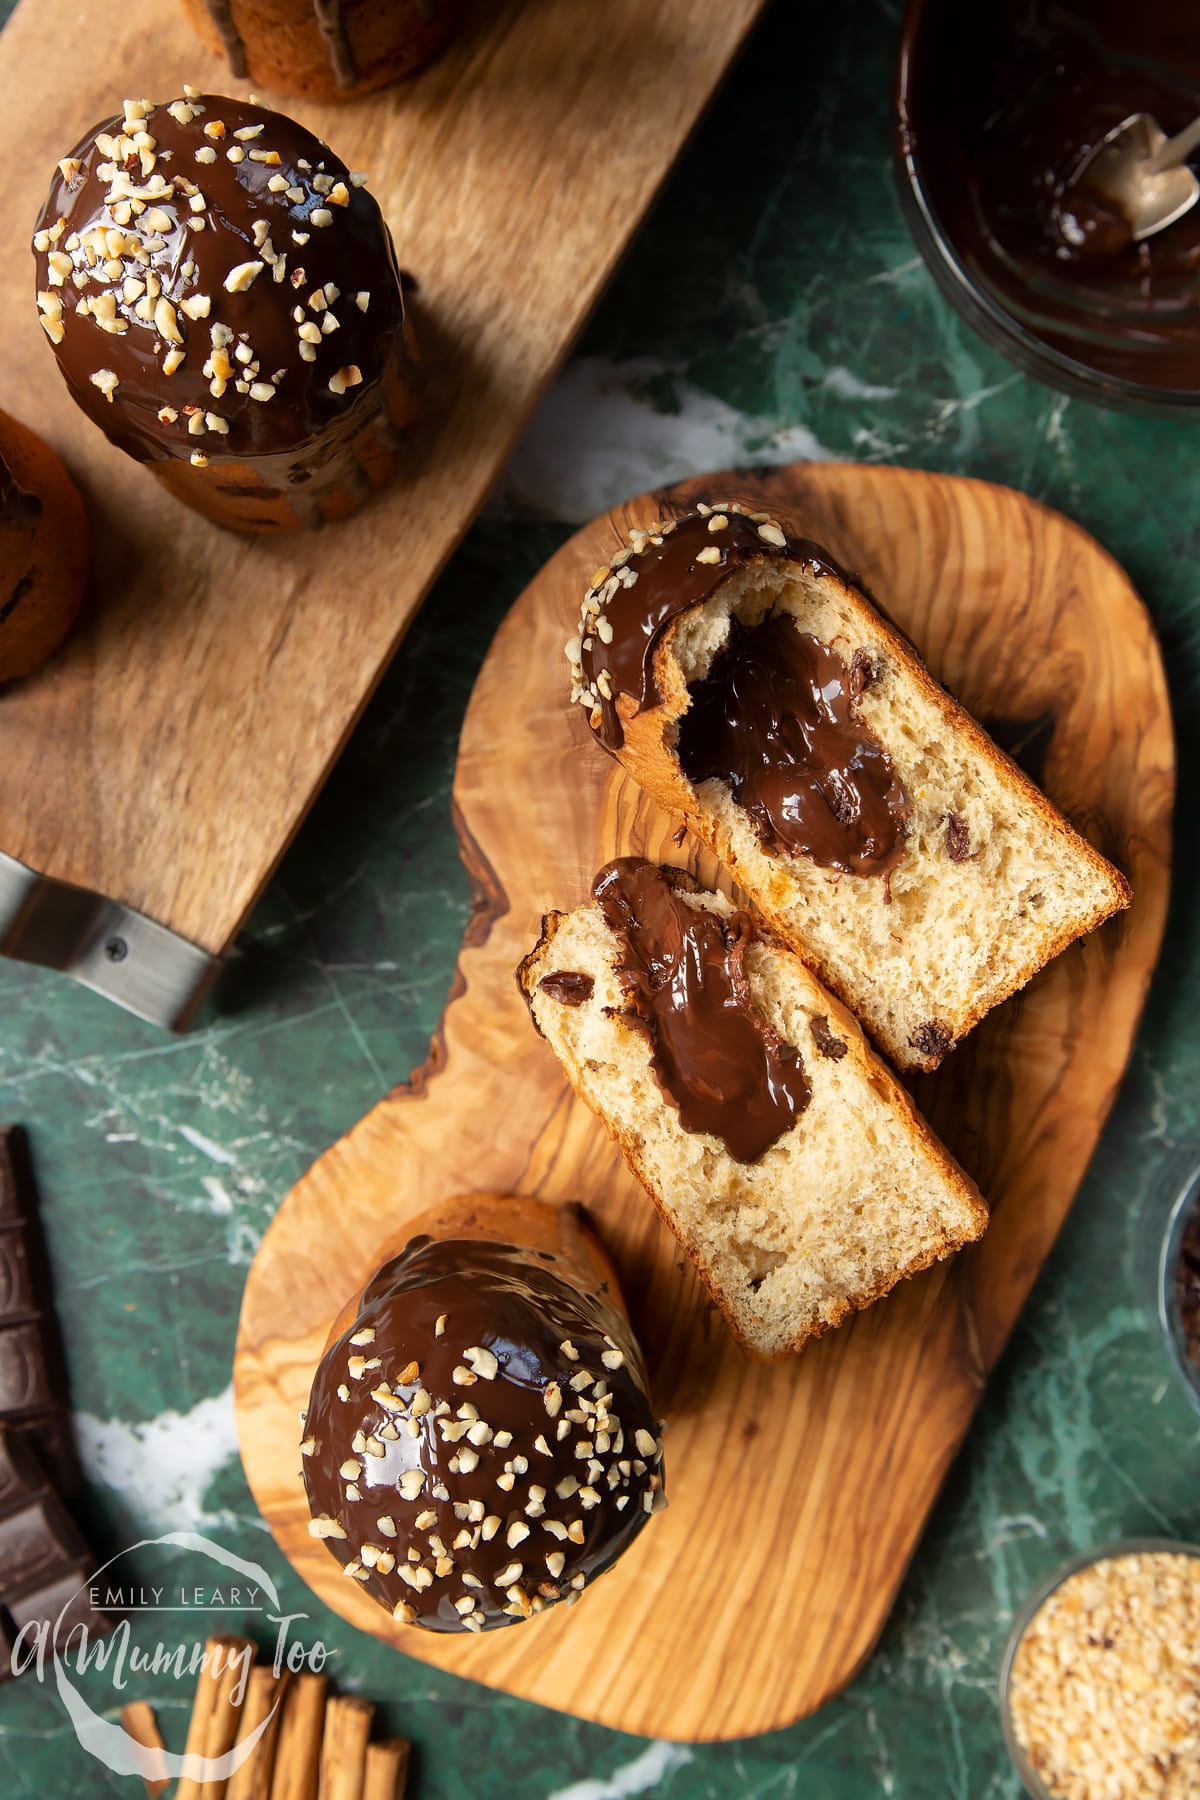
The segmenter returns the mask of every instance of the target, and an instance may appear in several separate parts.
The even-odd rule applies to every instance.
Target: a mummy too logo
[[[152,1783],[180,1777],[198,1784],[227,1781],[250,1756],[271,1725],[279,1704],[284,1672],[321,1671],[331,1654],[320,1640],[306,1644],[299,1633],[309,1615],[283,1613],[271,1576],[261,1567],[194,1533],[176,1532],[135,1544],[104,1565],[70,1597],[56,1618],[26,1623],[13,1645],[13,1671],[55,1685],[81,1746],[115,1775],[134,1775]],[[229,1748],[210,1754],[193,1751],[180,1753],[136,1741],[119,1721],[98,1713],[75,1684],[98,1670],[111,1686],[117,1711],[132,1699],[145,1699],[151,1679],[160,1696],[164,1680],[181,1683],[189,1694],[204,1671],[231,1717],[243,1706],[256,1653],[244,1640],[221,1636],[221,1615],[251,1616],[272,1641],[271,1664],[275,1680],[269,1709]],[[148,1644],[146,1620],[162,1614],[162,1636]],[[129,1578],[134,1557],[141,1569],[155,1568],[154,1577]],[[109,1615],[111,1629],[97,1631],[96,1611]]]

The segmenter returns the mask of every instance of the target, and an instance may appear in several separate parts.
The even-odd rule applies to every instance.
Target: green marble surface
[[[81,1513],[101,1555],[170,1529],[193,1528],[268,1568],[289,1608],[314,1612],[303,1633],[329,1643],[338,1681],[379,1701],[386,1725],[417,1743],[414,1796],[600,1800],[632,1795],[1010,1800],[1019,1792],[999,1738],[993,1688],[1004,1633],[1023,1594],[1073,1548],[1136,1532],[1200,1537],[1200,1420],[1172,1384],[1136,1272],[1165,1166],[1197,1126],[1200,1057],[1194,788],[1200,672],[1199,493],[1192,426],[1104,414],[1019,376],[950,313],[915,254],[892,188],[890,100],[899,0],[778,0],[695,140],[486,510],[437,588],[243,939],[222,986],[191,1035],[172,1041],[57,978],[0,964],[0,1114],[31,1129],[89,1486]],[[630,492],[693,469],[805,455],[895,462],[984,476],[1023,489],[1081,521],[1124,563],[1148,601],[1165,644],[1183,770],[1176,891],[1166,951],[1127,1080],[1075,1209],[986,1395],[876,1653],[856,1683],[812,1720],[758,1740],[692,1749],[646,1744],[496,1695],[400,1658],[323,1613],[265,1535],[236,1459],[229,1380],[238,1306],[247,1266],[277,1203],[314,1157],[423,1057],[444,1002],[469,901],[447,804],[456,737],[474,674],[502,613],[571,525]],[[142,1791],[86,1757],[52,1688],[23,1681],[0,1691],[0,1792],[7,1799]],[[169,1736],[181,1744],[190,1686],[149,1677],[128,1690],[155,1699]],[[191,1641],[192,1621],[143,1618],[134,1641]],[[84,1683],[96,1708],[116,1709],[110,1680]]]

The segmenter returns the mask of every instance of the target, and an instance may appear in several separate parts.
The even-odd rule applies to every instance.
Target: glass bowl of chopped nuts
[[[999,1687],[1001,1721],[1007,1750],[1031,1800],[1065,1800],[1104,1795],[1106,1800],[1193,1800],[1200,1791],[1200,1547],[1167,1539],[1129,1539],[1072,1557],[1031,1595],[1014,1622],[1002,1660]]]
[[[1157,1275],[1158,1311],[1169,1359],[1177,1378],[1194,1405],[1200,1412],[1200,1167],[1193,1167],[1174,1197],[1161,1246]]]

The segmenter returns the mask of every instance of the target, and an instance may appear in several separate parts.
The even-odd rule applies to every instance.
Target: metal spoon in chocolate
[[[1169,139],[1150,113],[1133,113],[1100,140],[1074,175],[1055,209],[1056,224],[1068,249],[1078,255],[1112,256],[1162,231],[1186,214],[1200,198],[1200,180],[1185,160],[1200,142],[1200,117]]]

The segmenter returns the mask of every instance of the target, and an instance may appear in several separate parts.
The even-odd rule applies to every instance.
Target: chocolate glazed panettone
[[[483,1193],[453,1200],[412,1222],[412,1233],[338,1317],[314,1381],[300,1447],[313,1536],[324,1541],[344,1571],[399,1622],[439,1632],[483,1632],[529,1619],[562,1599],[571,1603],[621,1556],[663,1501],[661,1430],[648,1400],[645,1369],[608,1260],[580,1208]]]
[[[454,32],[462,13],[462,0],[183,0],[184,10],[195,30],[210,48],[225,55],[234,76],[283,93],[321,101],[350,98],[407,76],[436,55]]]
[[[252,103],[187,91],[169,106],[126,101],[123,115],[98,126],[61,164],[34,236],[40,317],[73,398],[114,443],[148,467],[173,492],[217,524],[255,532],[310,528],[353,513],[395,471],[401,430],[417,411],[416,378],[392,240],[376,201],[326,146],[298,123]]]

